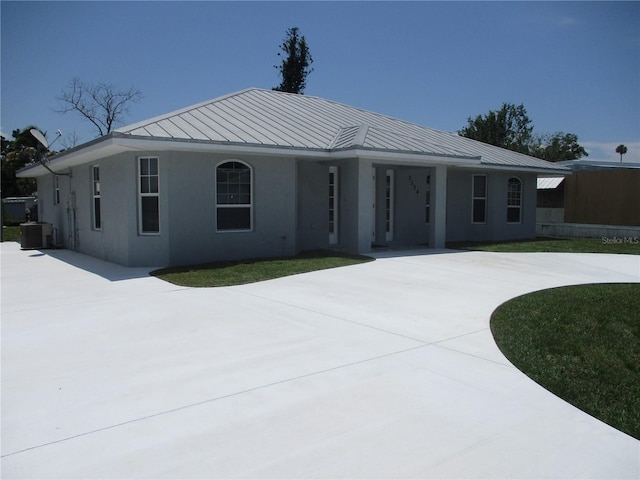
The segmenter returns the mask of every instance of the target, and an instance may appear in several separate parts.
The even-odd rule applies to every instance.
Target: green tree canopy
[[[627,148],[624,144],[621,144],[617,146],[615,152],[620,154],[620,162],[622,162],[622,156],[627,153],[628,149]]]
[[[306,78],[314,70],[310,66],[313,62],[305,37],[300,35],[299,29],[296,26],[287,30],[286,37],[281,46],[282,54],[278,52],[278,56],[283,57],[281,64],[275,66],[280,72],[282,80],[279,86],[273,88],[273,90],[299,94],[303,94],[306,84]]]
[[[518,152],[528,154],[532,136],[533,127],[525,109],[523,105],[504,103],[499,111],[490,111],[485,115],[479,115],[474,118],[469,117],[467,126],[458,132],[462,136]]]
[[[561,132],[557,132],[552,134],[545,134],[537,136],[531,146],[530,151],[530,155],[552,162],[565,161],[578,159],[584,156],[589,156],[584,148],[578,144],[578,137],[574,134]]]
[[[469,117],[467,126],[458,131],[459,135],[493,145],[553,162],[578,159],[588,154],[584,148],[578,144],[578,137],[574,134],[562,132],[558,132],[551,134],[533,134],[534,127],[523,104],[517,105],[509,103],[504,103],[499,111],[490,111],[485,115],[479,115],[474,118]]]
[[[0,157],[1,165],[1,180],[2,198],[17,196],[27,196],[36,191],[36,184],[34,179],[30,178],[16,178],[16,172],[28,164],[34,161],[39,147],[39,142],[31,135],[30,130],[37,127],[32,125],[22,129],[13,130],[12,134],[13,140],[9,141],[5,137],[1,137],[2,153]]]

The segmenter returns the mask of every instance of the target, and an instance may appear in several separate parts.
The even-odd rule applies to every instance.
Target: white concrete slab
[[[388,252],[371,263],[236,287],[212,289],[184,289],[147,276],[148,269],[128,269],[67,251],[20,251],[17,244],[2,243],[2,478],[639,478],[640,474],[640,443],[567,404],[528,379],[505,359],[494,343],[489,330],[490,312],[507,299],[538,289],[578,283],[640,281],[640,256],[554,254],[502,254],[471,252]]]

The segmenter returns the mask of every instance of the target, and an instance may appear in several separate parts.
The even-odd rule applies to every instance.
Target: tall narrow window
[[[92,168],[92,213],[93,229],[97,230],[101,230],[101,202],[100,179],[100,173],[99,166],[94,165]]]
[[[139,228],[141,234],[159,234],[159,172],[158,157],[147,157],[145,158],[139,158]]]
[[[426,187],[425,189],[426,193],[425,208],[425,220],[426,224],[430,224],[430,212],[431,184],[430,179],[431,181],[431,175],[427,175],[426,180]]]
[[[393,239],[394,204],[394,170],[386,170],[385,191],[385,241],[392,241]]]
[[[252,229],[252,172],[249,166],[236,160],[220,164],[216,169],[216,225],[217,231],[248,231]]]
[[[472,223],[486,223],[487,197],[487,179],[486,175],[473,175],[472,198]]]
[[[54,175],[53,179],[54,185],[54,205],[59,205],[60,203],[60,192],[59,175]]]
[[[338,167],[334,166],[329,166],[329,212],[329,244],[338,244]]]
[[[522,183],[519,178],[511,177],[508,181],[507,206],[507,223],[521,223],[521,217]]]

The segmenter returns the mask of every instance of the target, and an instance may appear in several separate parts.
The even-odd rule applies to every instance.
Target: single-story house
[[[48,159],[47,167],[37,163],[19,172],[20,177],[37,177],[41,221],[53,224],[56,244],[127,266],[164,266],[243,258],[291,255],[304,250],[333,248],[349,252],[367,253],[377,246],[427,245],[440,249],[446,242],[520,239],[535,237],[537,174],[563,174],[564,168],[542,160],[322,98],[250,88],[128,126]]]

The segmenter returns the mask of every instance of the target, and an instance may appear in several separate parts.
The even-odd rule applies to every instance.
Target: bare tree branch
[[[96,84],[86,84],[76,77],[69,81],[68,85],[57,98],[62,106],[56,112],[63,113],[75,111],[96,127],[99,137],[111,132],[115,126],[122,124],[124,118],[129,112],[129,104],[138,102],[142,97],[141,92],[133,87],[126,90],[120,90],[113,85],[101,82]]]

